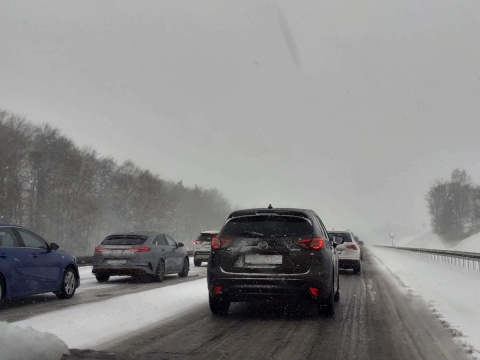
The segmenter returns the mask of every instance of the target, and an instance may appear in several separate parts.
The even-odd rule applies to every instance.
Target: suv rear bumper
[[[356,259],[339,259],[339,268],[342,269],[354,269],[360,265],[360,260]]]
[[[194,260],[197,260],[208,261],[210,257],[210,252],[194,252]]]
[[[330,294],[331,288],[326,283],[318,280],[292,279],[264,278],[251,278],[234,277],[211,280],[209,282],[209,295],[212,297],[219,296],[233,302],[278,301],[310,301],[315,302],[324,300]],[[213,289],[218,285],[222,286],[221,293],[215,295]],[[313,288],[318,289],[318,296],[314,296],[308,288]]]

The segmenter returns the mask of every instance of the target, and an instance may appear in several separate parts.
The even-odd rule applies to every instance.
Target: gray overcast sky
[[[275,1],[177,0],[166,1],[94,0],[74,1],[0,0],[0,107],[26,117],[31,122],[52,124],[80,146],[88,146],[121,162],[128,159],[166,179],[219,190],[235,205],[242,207],[269,205],[314,208],[330,228],[349,228],[361,235],[379,228],[407,235],[427,231],[429,220],[424,197],[431,183],[438,178],[448,179],[453,168],[463,168],[480,184],[480,40],[480,1],[423,0]]]

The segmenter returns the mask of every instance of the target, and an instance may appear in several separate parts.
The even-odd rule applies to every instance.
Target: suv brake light
[[[303,248],[308,250],[312,250],[316,251],[321,249],[324,248],[325,240],[322,238],[309,238],[305,239],[302,239],[298,240],[298,244]]]
[[[219,249],[223,248],[223,244],[224,245],[230,241],[229,239],[224,238],[214,237],[213,239],[212,237],[211,245],[213,249]]]
[[[354,244],[348,244],[350,245],[346,245],[346,248],[354,250],[358,250],[357,246]]]

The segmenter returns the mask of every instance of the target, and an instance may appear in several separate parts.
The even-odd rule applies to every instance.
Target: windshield
[[[0,359],[36,359],[45,347],[48,359],[84,357],[210,359],[388,359],[465,360],[480,357],[480,283],[480,0],[82,0],[0,0],[0,227],[12,229],[0,231]],[[332,232],[344,237],[333,242]]]

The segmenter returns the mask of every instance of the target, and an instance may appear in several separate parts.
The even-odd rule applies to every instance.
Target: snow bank
[[[41,332],[33,329],[29,327],[23,328],[4,322],[0,322],[0,356],[1,360],[24,360],[28,359],[43,360],[49,360],[60,359],[65,354],[69,354],[69,350],[66,344],[53,334]]]
[[[101,344],[144,329],[150,325],[173,318],[184,312],[192,311],[193,306],[201,304],[208,309],[208,294],[206,278],[190,281],[187,286],[183,283],[116,297],[107,300],[75,306],[29,318],[15,323],[22,328],[31,327],[40,331],[45,331],[56,335],[61,339],[71,348],[83,349],[97,347]]]
[[[395,243],[396,246],[400,247],[423,248],[427,249],[444,250],[456,251],[475,252],[480,252],[480,233],[473,235],[469,238],[465,239],[454,246],[447,246],[444,242],[438,235],[432,233],[428,233],[420,236],[410,236],[404,237]]]

